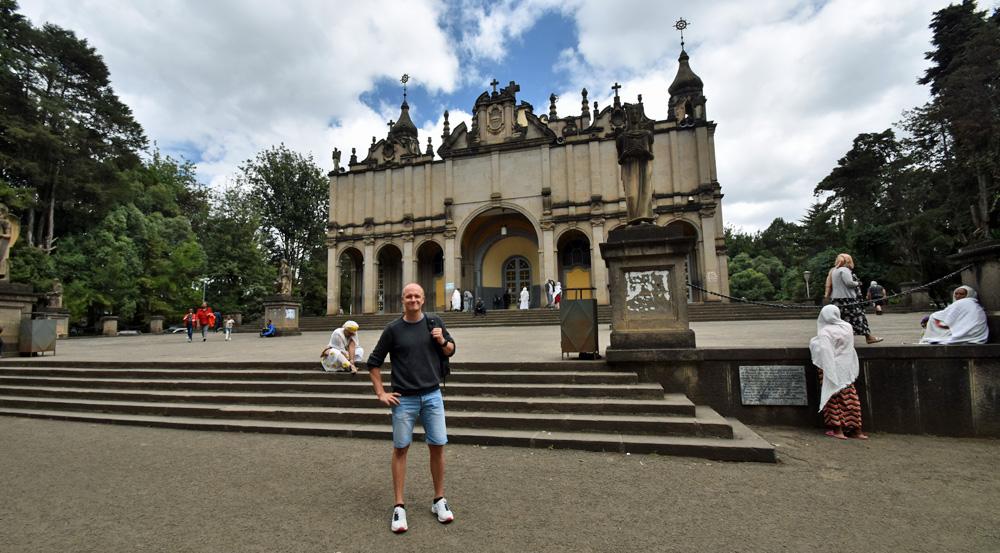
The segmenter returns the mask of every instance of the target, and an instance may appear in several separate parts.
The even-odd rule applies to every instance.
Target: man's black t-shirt
[[[387,325],[367,362],[368,368],[380,368],[388,355],[392,364],[391,381],[393,391],[405,395],[421,395],[438,389],[440,385],[440,361],[439,352],[441,348],[432,337],[426,314],[417,322],[409,322],[400,317]],[[436,317],[432,317],[433,324],[442,328],[444,337],[447,341],[454,342],[442,321]]]

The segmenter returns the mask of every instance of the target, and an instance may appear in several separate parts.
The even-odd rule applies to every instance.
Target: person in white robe
[[[968,286],[961,286],[953,292],[954,302],[945,309],[931,314],[928,318],[923,336],[919,342],[923,344],[959,344],[963,343],[982,344],[987,342],[988,336],[987,316],[977,298],[978,294],[974,289]]]
[[[457,287],[452,294],[451,303],[453,311],[461,311],[462,296],[460,291]]]
[[[852,325],[841,319],[839,307],[827,304],[821,311],[817,321],[817,335],[811,339],[809,345],[812,363],[822,370],[822,378],[819,411],[824,413],[824,421],[830,428],[826,434],[832,438],[847,439],[844,430],[853,431],[852,436],[859,439],[868,439],[861,429],[861,406],[854,383],[859,374],[859,361],[854,345],[854,333]]]
[[[363,361],[364,350],[360,345],[357,333],[359,328],[358,323],[352,320],[348,320],[343,325],[332,332],[328,345],[321,354],[321,365],[324,371],[332,372],[339,371],[357,373],[357,365]]]
[[[467,289],[463,294],[464,302],[464,312],[472,312],[473,306],[473,295],[471,291]]]
[[[561,284],[558,280],[555,284],[554,295],[554,305],[557,310],[560,305],[561,301],[562,289]]]
[[[523,287],[519,297],[519,309],[524,310],[529,309],[530,303],[530,294],[527,287]]]

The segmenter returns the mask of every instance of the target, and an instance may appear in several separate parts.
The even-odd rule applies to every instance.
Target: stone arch
[[[694,222],[684,218],[677,218],[666,224],[665,228],[670,231],[672,236],[678,236],[693,237],[695,240],[695,245],[692,250],[688,255],[685,263],[686,281],[696,285],[703,286],[700,255],[700,248],[696,247],[700,239],[700,230]],[[687,287],[688,301],[693,302],[704,301],[703,295],[701,291]]]
[[[542,293],[542,283],[538,278],[542,274],[540,248],[541,231],[538,222],[521,207],[513,204],[503,203],[479,207],[463,220],[458,236],[461,259],[461,270],[455,285],[464,290],[471,289],[476,298],[481,298],[488,307],[506,291],[503,286],[503,265],[506,259],[514,255],[522,255],[530,266],[532,305],[537,306]]]
[[[593,287],[591,248],[592,237],[583,230],[575,227],[567,229],[560,234],[556,242],[557,257],[556,262],[558,279],[562,286],[563,290],[589,288]],[[571,299],[592,299],[593,291],[587,290],[580,292],[574,292]]]
[[[376,266],[375,285],[376,313],[394,313],[402,311],[401,292],[403,284],[402,279],[402,249],[392,242],[386,242],[377,249],[375,254]]]
[[[340,296],[337,300],[339,309],[345,314],[351,315],[362,313],[363,305],[363,290],[364,256],[362,250],[352,244],[340,249],[337,255],[338,263],[337,265],[340,269]]]
[[[431,311],[445,311],[447,301],[444,290],[444,250],[442,245],[433,239],[427,239],[420,242],[415,249],[415,280],[425,289],[425,309]]]

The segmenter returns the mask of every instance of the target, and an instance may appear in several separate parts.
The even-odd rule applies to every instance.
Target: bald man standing
[[[447,524],[455,519],[444,496],[444,446],[447,442],[444,404],[440,386],[443,376],[442,360],[455,354],[455,343],[439,317],[423,313],[424,291],[419,284],[410,283],[403,287],[403,316],[387,325],[367,362],[373,387],[379,401],[392,409],[393,442],[392,473],[395,504],[391,521],[391,530],[396,533],[406,532],[407,528],[404,494],[407,455],[415,422],[419,418],[423,427],[430,454],[430,467],[434,489],[431,511],[441,523]],[[392,392],[386,392],[382,383],[380,370],[387,354],[390,358],[392,367],[391,376]]]

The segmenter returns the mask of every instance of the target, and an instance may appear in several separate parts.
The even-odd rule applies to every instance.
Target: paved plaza
[[[329,338],[329,332],[306,332],[298,336],[263,339],[252,333],[236,333],[231,342],[225,342],[221,333],[213,335],[204,344],[197,333],[193,343],[187,343],[185,334],[126,336],[114,338],[77,338],[59,341],[56,356],[46,356],[46,360],[57,362],[61,360],[116,361],[134,360],[153,361],[309,361],[316,360]],[[556,325],[527,327],[474,327],[456,328],[451,331],[459,347],[453,362],[490,362],[505,361],[518,362],[555,361],[560,359],[560,328]],[[810,319],[691,323],[698,346],[706,348],[747,347],[807,347],[809,340],[816,332],[815,322]],[[919,312],[869,317],[874,334],[885,337],[885,342],[876,346],[865,345],[862,337],[855,338],[859,348],[912,344],[920,339]],[[371,351],[378,339],[381,329],[361,328],[360,341],[366,351]],[[601,324],[599,342],[602,352],[609,342],[610,326]]]

